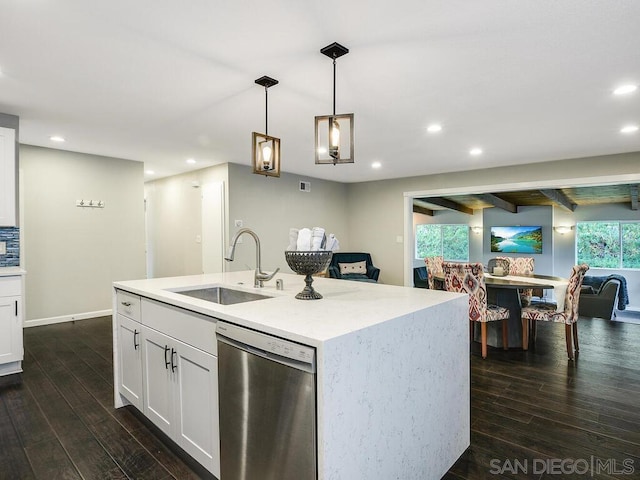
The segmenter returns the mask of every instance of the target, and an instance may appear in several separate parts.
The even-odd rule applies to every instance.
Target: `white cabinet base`
[[[23,371],[22,368],[22,363],[21,361],[17,361],[15,362],[11,362],[6,364],[0,365],[0,376],[8,375],[13,374],[20,373]]]

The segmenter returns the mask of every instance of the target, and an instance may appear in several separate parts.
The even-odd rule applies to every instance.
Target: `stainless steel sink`
[[[265,295],[223,287],[217,286],[215,287],[207,287],[190,290],[174,291],[176,293],[211,302],[223,305],[230,305],[265,299],[272,298],[272,297]]]

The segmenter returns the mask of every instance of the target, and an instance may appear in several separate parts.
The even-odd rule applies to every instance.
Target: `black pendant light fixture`
[[[319,50],[320,52],[333,60],[333,115],[315,116],[315,164],[321,164],[354,163],[354,114],[336,114],[336,59],[348,53],[349,49],[335,42]]]
[[[280,177],[280,139],[268,135],[268,88],[277,85],[279,81],[267,76],[264,76],[254,81],[265,88],[265,134],[254,132],[252,134],[252,157],[253,173],[267,176],[276,177]]]

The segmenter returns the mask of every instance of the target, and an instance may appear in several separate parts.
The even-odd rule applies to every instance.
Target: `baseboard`
[[[24,321],[24,328],[40,326],[61,323],[80,320],[84,320],[99,317],[108,316],[112,316],[112,309],[97,311],[53,317],[28,320]]]

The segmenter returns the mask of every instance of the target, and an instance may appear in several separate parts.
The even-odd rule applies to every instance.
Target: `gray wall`
[[[228,183],[228,168],[225,164],[145,183],[148,276],[152,278],[198,274],[202,273],[202,244],[197,241],[202,235],[202,191],[201,186],[211,182]]]
[[[147,199],[147,225],[149,241],[149,263],[154,277],[198,274],[202,272],[202,251],[195,239],[202,231],[200,189],[193,188],[193,181],[203,185],[208,181],[224,181],[226,194],[226,246],[239,227],[235,227],[235,220],[242,220],[243,226],[254,230],[260,238],[263,270],[270,271],[280,267],[282,271],[291,272],[284,258],[284,250],[288,244],[289,228],[294,227],[298,228],[319,226],[336,235],[340,242],[341,250],[345,252],[349,248],[346,184],[309,178],[291,174],[283,173],[280,178],[269,178],[253,174],[250,167],[234,164],[226,164],[147,183],[145,188]],[[222,264],[226,271],[255,269],[255,244],[250,236],[242,236],[242,243],[237,246],[234,262]],[[311,181],[311,189],[308,193],[299,191],[299,181]]]
[[[291,272],[284,258],[284,252],[289,242],[289,228],[322,227],[329,233],[334,233],[339,240],[341,251],[348,251],[350,244],[348,232],[350,219],[347,215],[347,185],[336,182],[322,180],[286,173],[282,173],[280,178],[269,178],[251,173],[251,167],[234,164],[229,164],[229,238],[238,230],[234,223],[235,219],[242,220],[244,226],[253,229],[260,237],[262,249],[262,265],[264,270],[271,271],[278,267],[285,272]],[[251,238],[245,235],[243,243],[237,247],[235,260],[227,266],[232,271],[255,267],[255,247]],[[311,181],[311,188],[309,192],[299,191],[299,181]]]
[[[414,267],[420,266],[424,266],[424,260],[421,258],[416,258],[415,245],[415,238],[416,226],[422,224],[466,224],[470,226],[482,226],[483,211],[477,209],[472,215],[450,210],[436,210],[433,216],[426,215],[418,213],[413,213],[413,237],[407,240],[413,243],[411,246],[413,254],[412,263]],[[470,230],[469,233],[469,261],[487,262],[483,258],[483,235],[477,234]]]
[[[411,285],[410,270],[413,264],[413,247],[409,243],[406,255],[403,245],[395,242],[398,236],[412,236],[413,216],[405,211],[405,196],[453,193],[484,193],[496,188],[508,190],[532,188],[543,185],[559,186],[563,182],[568,186],[614,182],[640,181],[640,151],[635,153],[584,158],[497,168],[351,184],[348,189],[349,240],[353,249],[370,251],[376,263],[381,267],[381,282],[399,285],[405,284],[405,267],[407,275],[407,285]]]
[[[508,212],[498,208],[491,208],[483,209],[484,225],[482,234],[483,240],[483,252],[482,261],[485,265],[488,260],[497,256],[528,256],[534,258],[536,273],[546,275],[555,275],[567,277],[571,267],[566,272],[562,269],[554,271],[553,212],[552,206],[542,206],[540,207],[520,207],[517,213]],[[492,226],[515,226],[518,225],[542,226],[543,249],[541,254],[527,254],[491,253],[490,248],[490,231]]]
[[[574,225],[578,222],[585,221],[604,221],[608,220],[627,221],[640,221],[640,211],[631,210],[628,204],[610,204],[578,207],[573,213],[559,208],[554,208],[555,225]],[[572,267],[576,257],[575,246],[575,229],[569,233],[562,235],[558,233],[554,234],[555,241],[554,262],[559,276],[563,272],[569,272]],[[604,276],[616,273],[622,274],[627,279],[630,301],[629,308],[640,309],[640,270],[617,270],[594,268],[590,268],[586,275],[595,276]]]
[[[111,285],[113,281],[145,278],[144,236],[143,163],[31,146],[20,145],[20,158],[23,180],[22,202],[24,210],[22,232],[24,239],[23,266],[26,270],[26,326],[82,318],[111,310]],[[77,199],[103,200],[106,208],[76,208]]]

